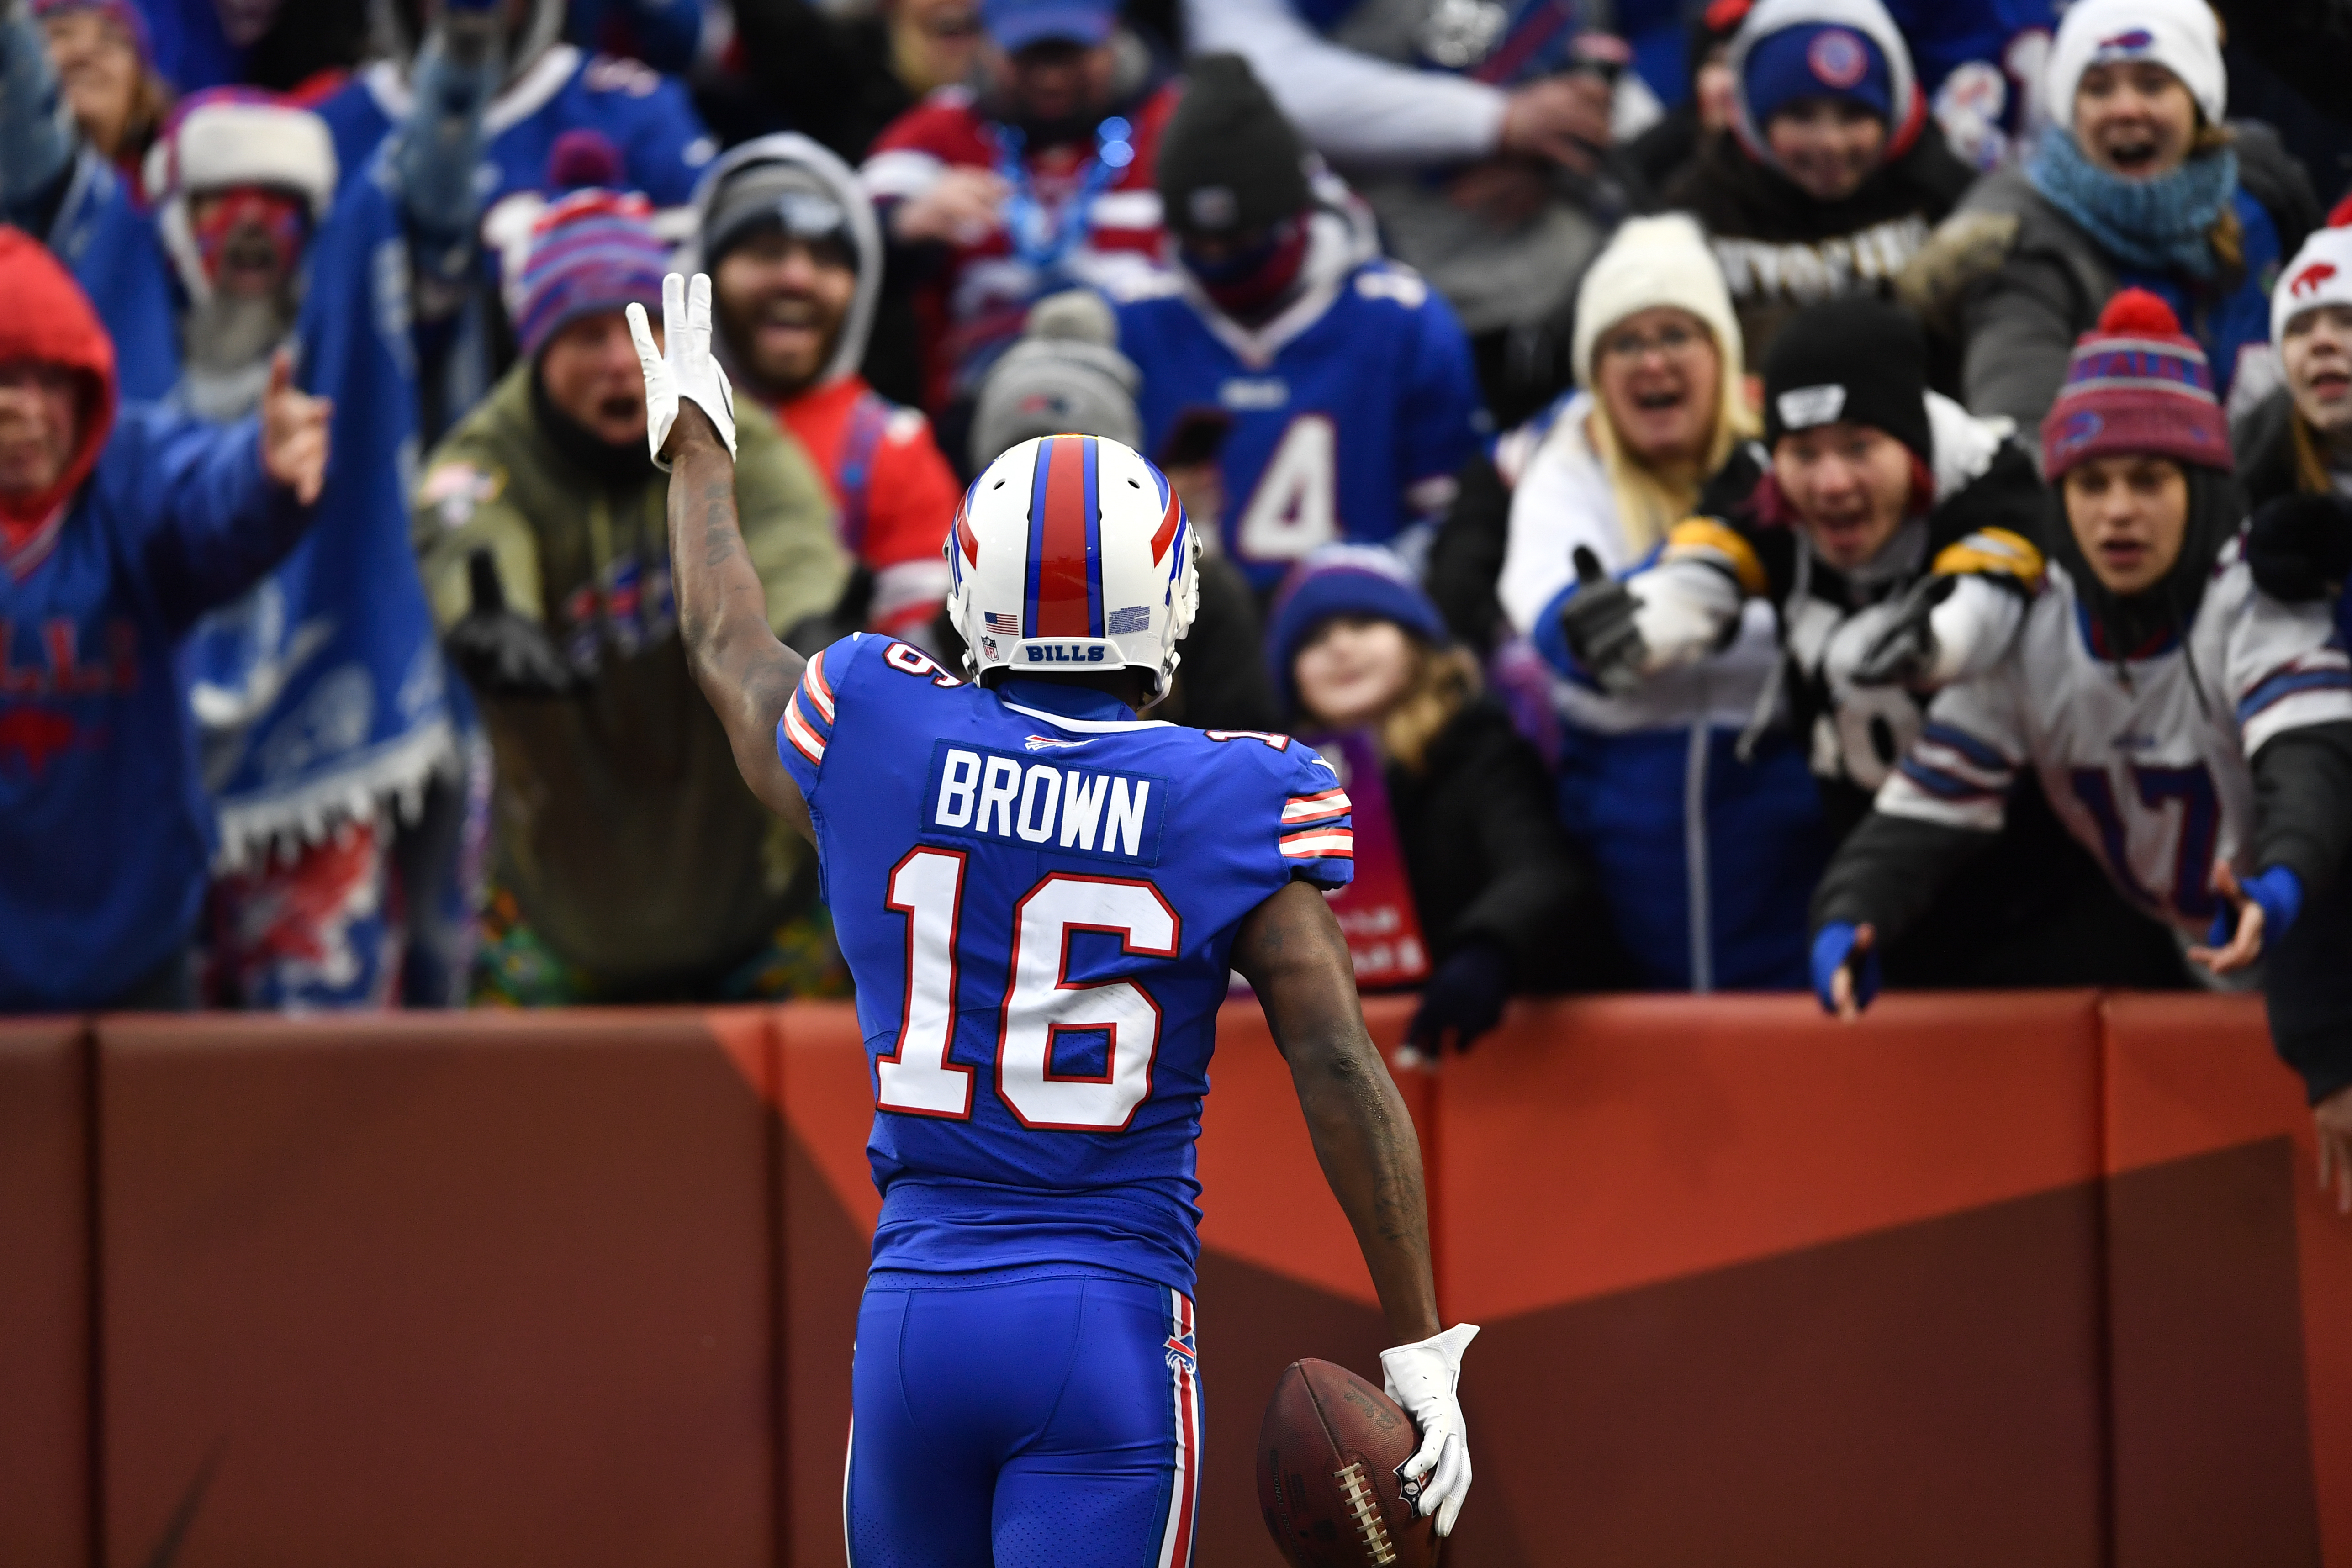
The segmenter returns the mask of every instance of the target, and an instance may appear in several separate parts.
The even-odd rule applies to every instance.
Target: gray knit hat
[[[1067,433],[1106,437],[1139,449],[1143,434],[1134,397],[1142,379],[1137,366],[1115,347],[1116,324],[1108,305],[1090,291],[1073,290],[1045,298],[1032,308],[1023,338],[1005,352],[990,371],[978,394],[970,434],[973,470],[983,468],[1004,450],[1034,437]]]

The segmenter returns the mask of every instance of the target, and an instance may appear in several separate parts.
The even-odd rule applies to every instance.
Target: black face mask
[[[2133,595],[2116,595],[2103,585],[2081,549],[2066,518],[2062,486],[2053,488],[2053,555],[2066,569],[2102,645],[2095,650],[2102,659],[2119,661],[2149,653],[2170,638],[2184,636],[2195,620],[2220,550],[2242,526],[2247,510],[2242,492],[2232,475],[2198,465],[2183,465],[2189,489],[2189,516],[2179,555],[2165,577],[2150,588]]]
[[[543,380],[535,368],[530,380],[531,405],[535,421],[567,463],[581,468],[609,488],[624,488],[644,483],[655,472],[648,446],[642,436],[619,446],[607,442],[557,406],[546,392]]]

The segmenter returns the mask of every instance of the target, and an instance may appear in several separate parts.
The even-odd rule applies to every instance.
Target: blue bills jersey
[[[1281,736],[1195,730],[1136,718],[1109,695],[1040,677],[1013,677],[986,690],[956,679],[911,645],[861,633],[813,659],[779,726],[779,754],[806,798],[816,830],[824,894],[853,977],[877,1104],[868,1157],[884,1202],[872,1260],[877,1273],[1109,1270],[1191,1294],[1198,1248],[1194,1147],[1232,946],[1241,918],[1296,876],[1326,889],[1346,883],[1353,861],[1348,798],[1315,750]]]
[[[568,130],[591,129],[608,140],[622,157],[627,188],[644,193],[656,207],[685,206],[716,148],[682,83],[661,76],[635,60],[588,54],[570,45],[557,45],[542,55],[500,94],[485,114],[486,150],[477,185],[484,214],[515,193],[544,191],[553,143]],[[376,148],[411,113],[412,95],[397,67],[378,60],[318,108],[333,138],[342,183],[365,171]]]
[[[1388,543],[1415,522],[1440,514],[1452,495],[1452,477],[1484,439],[1487,422],[1466,339],[1450,307],[1416,273],[1394,264],[1373,260],[1318,287],[1256,333],[1239,328],[1171,275],[1158,283],[1160,292],[1118,303],[1119,347],[1143,371],[1139,402],[1148,454],[1161,452],[1188,413],[1217,410],[1233,422],[1219,457],[1224,500],[1221,528],[1225,549],[1262,591],[1276,584],[1292,563],[1328,542]]]

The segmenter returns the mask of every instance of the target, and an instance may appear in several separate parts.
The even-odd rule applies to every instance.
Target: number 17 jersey
[[[1195,730],[1136,718],[1112,696],[1047,678],[1013,677],[987,691],[955,678],[911,645],[860,633],[813,659],[778,727],[779,754],[806,798],[817,835],[823,890],[852,977],[877,1104],[868,1158],[884,1202],[872,1260],[874,1270],[995,1277],[1108,1270],[1192,1293],[1198,1249],[1194,1146],[1232,947],[1241,918],[1296,876],[1326,889],[1345,884],[1352,864],[1351,817],[1336,777],[1312,748],[1280,736]]]

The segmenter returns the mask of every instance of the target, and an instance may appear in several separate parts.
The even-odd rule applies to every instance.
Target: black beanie
[[[1764,364],[1766,441],[1773,446],[1789,433],[1843,421],[1869,426],[1896,439],[1932,469],[1934,458],[1927,405],[1927,345],[1918,320],[1904,308],[1869,297],[1855,297],[1809,307],[1793,317],[1772,341]]]
[[[1240,55],[1227,53],[1203,56],[1192,62],[1181,96],[1162,133],[1157,153],[1157,180],[1168,227],[1181,235],[1220,237],[1263,229],[1307,209],[1313,200],[1305,169],[1307,153],[1304,141]]]

